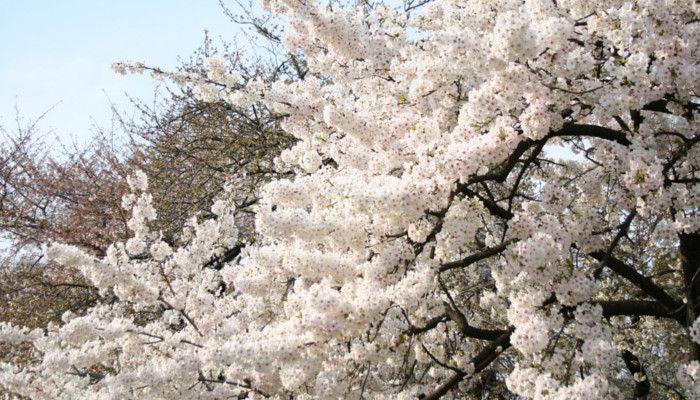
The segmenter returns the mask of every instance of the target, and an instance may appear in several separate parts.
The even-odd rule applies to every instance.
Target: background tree
[[[106,248],[111,242],[128,237],[127,214],[120,206],[121,197],[125,190],[125,180],[128,169],[119,158],[120,154],[110,144],[109,140],[97,141],[86,150],[66,148],[64,154],[50,154],[46,144],[37,132],[37,121],[24,125],[18,121],[16,132],[2,131],[4,145],[0,147],[0,228],[5,244],[6,252],[0,265],[2,277],[0,287],[0,320],[9,321],[33,328],[46,326],[49,321],[58,321],[65,310],[83,311],[97,301],[97,292],[85,282],[75,269],[46,264],[40,249],[43,244],[54,242],[70,243],[98,256],[104,256]]]
[[[164,96],[159,97],[153,106],[133,99],[137,116],[126,120],[118,111],[115,115],[121,131],[130,133],[130,143],[119,137],[120,133],[98,131],[88,148],[66,147],[61,154],[50,153],[38,130],[39,119],[25,124],[19,120],[15,131],[2,130],[3,144],[0,150],[0,183],[2,187],[0,209],[0,230],[8,242],[8,252],[2,265],[0,291],[0,320],[32,328],[46,327],[49,322],[60,323],[64,311],[80,314],[100,300],[95,289],[82,279],[75,269],[44,262],[41,245],[56,242],[73,245],[101,258],[111,243],[127,239],[129,213],[121,207],[122,197],[127,193],[126,176],[137,170],[145,171],[151,184],[154,203],[159,215],[153,225],[169,243],[176,243],[187,220],[192,217],[211,218],[210,207],[227,182],[238,187],[236,203],[241,211],[256,204],[259,187],[273,177],[272,161],[279,152],[291,144],[291,137],[281,131],[277,120],[262,109],[242,110],[222,102],[202,102],[195,97],[192,87],[166,87]],[[218,53],[207,36],[203,46],[178,69],[183,73],[204,76],[202,66],[205,59]],[[245,232],[240,241],[252,241],[252,209],[239,216],[238,227]],[[241,66],[241,59],[224,45],[223,49],[225,62]],[[266,67],[261,63],[249,67],[254,74],[264,76]]]
[[[280,129],[278,116],[272,115],[263,107],[237,108],[223,101],[207,102],[197,99],[192,85],[175,87],[165,86],[165,101],[152,106],[142,101],[133,101],[138,110],[137,118],[121,119],[124,132],[131,132],[133,153],[129,162],[148,174],[155,206],[159,213],[158,226],[168,238],[181,231],[186,220],[195,214],[208,210],[217,194],[221,192],[226,181],[236,186],[238,209],[248,208],[256,203],[258,188],[278,175],[273,166],[274,157],[293,143],[293,138]],[[215,56],[222,69],[243,71],[246,75],[245,79],[276,79],[283,67],[266,64],[262,59],[245,59],[239,50],[233,50],[227,44],[218,49],[207,35],[203,44],[189,60],[183,62],[176,73],[193,77],[206,77],[205,62]],[[251,211],[248,218],[241,217],[240,226],[246,230],[245,238],[253,240]],[[148,68],[158,77],[165,73],[158,68]]]

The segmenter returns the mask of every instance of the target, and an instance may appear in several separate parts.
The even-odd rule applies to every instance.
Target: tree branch
[[[629,146],[631,143],[623,132],[595,125],[575,124],[565,124],[560,130],[550,133],[548,137],[576,136],[587,137],[594,137],[608,140],[616,142],[624,146]]]
[[[480,372],[484,369],[504,351],[510,347],[510,336],[514,330],[510,329],[504,333],[486,347],[471,360],[474,367],[473,374]],[[457,386],[467,374],[461,371],[454,374],[444,382],[432,391],[427,394],[422,394],[417,397],[423,400],[431,400],[438,399]]]
[[[496,246],[486,248],[476,253],[474,253],[460,260],[445,263],[440,266],[440,273],[455,268],[463,268],[482,260],[500,253],[506,249],[508,245],[515,243],[518,239],[510,239]]]
[[[607,318],[614,316],[626,315],[629,316],[649,316],[673,319],[683,324],[684,322],[680,312],[670,312],[664,305],[657,301],[641,300],[611,300],[609,301],[597,301],[592,303],[600,305],[603,309],[603,316]]]
[[[632,375],[635,382],[634,397],[636,399],[640,399],[646,397],[650,391],[650,381],[646,376],[646,372],[637,356],[627,350],[623,350],[621,354],[626,366]],[[644,380],[637,380],[636,374],[641,374]]]
[[[681,264],[683,272],[685,295],[687,302],[685,321],[686,326],[691,326],[700,313],[697,308],[700,304],[700,279],[697,278],[700,271],[700,233],[683,233],[679,235],[680,242]],[[700,360],[700,345],[689,339],[689,344],[690,356],[692,360]]]
[[[666,308],[668,313],[672,314],[677,312],[684,307],[682,303],[672,298],[664,289],[657,285],[649,278],[640,274],[637,270],[611,255],[609,257],[605,251],[597,251],[588,254],[593,258],[601,262],[602,265],[607,267],[639,288],[644,291],[644,293],[657,300]]]

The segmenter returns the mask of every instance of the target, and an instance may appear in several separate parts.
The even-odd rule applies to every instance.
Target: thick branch
[[[664,305],[657,301],[639,300],[611,300],[609,301],[602,301],[594,302],[594,304],[599,304],[603,309],[603,316],[607,318],[614,316],[624,315],[631,316],[650,316],[664,318],[670,318],[678,321],[684,323],[682,316],[677,312],[670,312]]]
[[[682,309],[675,312],[670,312],[664,305],[657,301],[643,300],[605,300],[601,301],[591,301],[590,303],[596,305],[600,305],[602,308],[603,317],[608,318],[615,316],[649,316],[672,319],[684,324],[684,318],[681,313]],[[567,318],[573,318],[572,314],[575,310],[577,306],[565,306],[560,309]],[[556,301],[556,297],[553,295],[544,302],[543,306],[551,305]]]
[[[683,304],[672,298],[664,289],[657,285],[649,278],[642,275],[634,268],[626,264],[613,256],[606,257],[606,252],[600,251],[589,253],[590,256],[599,261],[616,273],[624,278],[639,288],[644,291],[644,293],[657,300],[665,307],[669,313],[674,313],[681,309]]]
[[[637,356],[627,350],[622,350],[622,357],[628,369],[631,373],[635,382],[634,399],[640,399],[646,397],[650,391],[650,382],[646,376],[646,372]],[[641,375],[644,380],[637,380],[635,374]]]
[[[470,189],[465,186],[461,188],[461,192],[468,196],[477,198],[489,212],[491,215],[502,218],[508,220],[512,218],[514,214],[510,211],[499,205],[494,201],[489,199],[482,196],[477,192]]]
[[[482,371],[504,351],[511,346],[510,339],[513,330],[508,330],[487,346],[473,358],[471,363],[474,367],[473,374],[477,373]],[[422,394],[417,397],[420,399],[427,400],[438,399],[457,386],[467,375],[466,373],[461,371],[454,374],[431,392],[427,394]]]
[[[446,315],[455,323],[462,334],[467,337],[484,340],[495,340],[508,331],[497,329],[487,329],[471,326],[468,322],[464,314],[447,306],[446,311]]]
[[[595,125],[575,124],[565,124],[559,131],[552,132],[547,136],[552,137],[573,136],[590,137],[594,137],[608,140],[616,142],[624,146],[628,146],[632,143],[627,138],[624,132],[617,131],[612,129]]]
[[[565,124],[560,130],[550,132],[546,137],[539,140],[534,140],[526,139],[520,142],[505,161],[491,171],[483,175],[477,175],[472,177],[466,182],[458,185],[457,191],[473,197],[478,197],[491,214],[506,219],[510,219],[513,215],[511,211],[500,206],[495,202],[488,199],[484,198],[474,191],[469,189],[469,186],[481,182],[493,181],[501,183],[504,182],[520,160],[520,157],[533,147],[537,148],[533,153],[534,156],[541,150],[549,139],[556,137],[565,137],[569,136],[574,137],[594,137],[609,140],[628,147],[631,143],[623,132],[595,125],[577,124]],[[524,161],[525,166],[535,158],[531,157]]]
[[[679,235],[680,241],[680,251],[682,259],[682,266],[684,282],[685,294],[687,300],[686,315],[686,325],[690,326],[700,314],[700,274],[700,233],[696,233],[686,234],[684,233]],[[700,345],[689,339],[690,354],[691,359],[700,361]]]
[[[427,321],[425,325],[421,327],[412,326],[409,331],[412,334],[417,334],[425,332],[430,330],[434,328],[439,324],[447,321],[447,317],[443,315],[439,315],[441,316],[434,317]]]
[[[221,270],[223,268],[224,264],[233,260],[240,254],[242,249],[244,246],[242,243],[227,250],[221,255],[212,257],[211,259],[204,264],[203,268],[212,268],[217,270]]]
[[[507,246],[515,242],[516,242],[515,238],[502,243],[499,245],[491,247],[488,247],[476,253],[474,253],[460,260],[444,263],[440,268],[440,273],[451,269],[458,268],[463,268],[482,260],[498,254],[505,250]]]

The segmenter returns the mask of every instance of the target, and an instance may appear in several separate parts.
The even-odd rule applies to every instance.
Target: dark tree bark
[[[621,354],[624,361],[628,369],[633,375],[637,373],[644,375],[646,375],[646,372],[639,359],[639,358],[632,353],[627,350],[623,350]],[[645,376],[644,380],[640,381],[635,381],[634,398],[637,399],[642,399],[647,397],[650,391],[651,386],[649,379]]]
[[[686,320],[687,326],[691,326],[698,317],[700,305],[700,233],[697,232],[689,234],[680,234],[680,251],[682,259],[682,266],[685,290],[685,294],[687,299],[686,314]],[[689,351],[691,360],[700,360],[700,345],[689,339]]]

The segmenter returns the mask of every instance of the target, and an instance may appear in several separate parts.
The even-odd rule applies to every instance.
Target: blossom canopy
[[[172,248],[147,226],[155,216],[144,175],[129,180],[133,193],[123,204],[132,209],[131,240],[111,246],[105,259],[95,259],[67,245],[48,244],[47,257],[80,269],[95,287],[114,298],[82,315],[64,315],[64,324],[42,332],[1,325],[0,341],[30,342],[37,353],[30,366],[3,364],[0,368],[0,388],[35,399],[76,398],[318,398],[433,399],[448,395],[501,393],[535,399],[622,399],[674,390],[690,398],[700,398],[700,113],[700,5],[690,1],[436,0],[396,8],[388,5],[354,7],[288,0],[263,0],[261,6],[288,19],[281,42],[290,54],[303,56],[310,72],[299,79],[244,81],[219,58],[207,62],[207,76],[170,76],[177,82],[193,85],[202,99],[247,107],[263,105],[283,120],[283,129],[298,140],[275,161],[277,170],[290,173],[264,186],[256,209],[256,242],[238,247],[231,185],[212,208],[214,219],[190,221],[181,247]],[[122,71],[143,69],[121,65]]]

